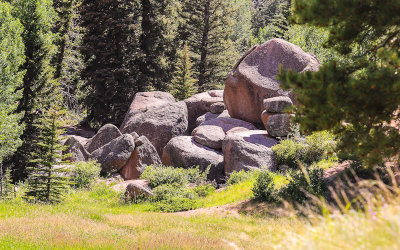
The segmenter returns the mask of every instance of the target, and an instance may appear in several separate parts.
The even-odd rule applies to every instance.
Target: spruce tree
[[[181,14],[182,18],[182,22],[180,30],[181,32],[180,36],[182,40],[187,41],[191,51],[194,55],[193,59],[196,79],[198,79],[198,87],[199,91],[216,88],[222,88],[227,74],[231,69],[235,61],[239,55],[237,51],[237,47],[232,39],[234,33],[235,19],[236,14],[239,9],[234,5],[232,1],[214,0],[202,0],[198,1],[192,0],[186,0],[181,4],[183,5]]]
[[[362,159],[367,166],[372,166],[381,163],[385,158],[399,154],[400,145],[400,135],[398,130],[400,95],[400,18],[399,14],[400,2],[395,0],[382,2],[377,0],[365,1],[339,0],[321,1],[297,0],[295,4],[294,21],[328,28],[330,32],[328,41],[324,45],[333,48],[343,56],[353,59],[344,63],[334,60],[325,63],[318,72],[302,74],[281,71],[279,78],[285,88],[292,88],[297,100],[297,120],[301,125],[302,129],[307,131],[324,130],[331,130],[340,137],[342,152],[350,153]]]
[[[4,158],[11,155],[21,144],[20,136],[23,130],[23,126],[21,119],[23,114],[15,112],[17,108],[22,92],[18,90],[21,86],[25,71],[20,69],[24,62],[24,46],[22,38],[23,27],[20,22],[13,17],[11,11],[11,5],[4,2],[0,2],[0,88],[0,164],[2,163]]]
[[[1,163],[0,165],[0,199],[11,199],[14,192],[15,187],[13,183],[12,182],[11,169],[9,168],[4,169]]]
[[[189,55],[189,50],[187,44],[185,44],[183,49],[180,53],[174,74],[174,77],[172,81],[171,88],[171,92],[177,100],[183,100],[193,95],[197,92],[196,81],[192,76],[192,70],[191,72],[192,64]]]
[[[144,86],[138,85],[137,79],[138,71],[134,63],[136,57],[139,52],[139,23],[138,3],[134,1],[124,0],[111,1],[101,0],[83,0],[81,10],[82,22],[82,26],[86,30],[82,41],[81,51],[84,57],[85,68],[82,72],[82,77],[85,83],[82,87],[82,91],[86,93],[83,102],[87,110],[87,116],[86,121],[94,127],[99,127],[107,123],[112,123],[118,125],[123,121],[125,114],[136,91],[144,90]]]
[[[62,160],[67,158],[68,156],[61,153],[67,148],[61,145],[60,141],[64,138],[61,135],[65,132],[64,130],[59,128],[63,126],[61,119],[65,114],[57,104],[47,110],[41,120],[40,127],[41,133],[36,142],[36,146],[38,147],[38,152],[33,154],[34,161],[32,159],[33,166],[28,168],[29,173],[27,189],[25,197],[29,200],[51,203],[56,203],[61,201],[66,190],[70,183],[69,179],[66,175],[69,171],[65,165],[69,162]]]
[[[31,155],[36,149],[33,143],[41,131],[37,126],[42,111],[55,101],[57,85],[53,77],[53,67],[51,67],[51,60],[55,51],[54,41],[55,35],[52,30],[56,15],[51,0],[11,0],[13,15],[20,20],[24,28],[22,35],[23,41],[25,45],[25,62],[21,68],[26,72],[24,76],[22,86],[22,97],[15,112],[24,114],[20,122],[26,125],[21,138],[23,142],[7,164],[12,164],[14,168],[14,180],[19,180],[26,177],[26,167],[30,165]]]

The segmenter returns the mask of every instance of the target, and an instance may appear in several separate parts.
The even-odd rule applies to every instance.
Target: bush
[[[308,136],[304,139],[296,138],[291,138],[282,141],[277,145],[272,148],[275,154],[278,165],[286,165],[293,169],[299,169],[299,164],[303,164],[308,166],[319,161],[329,159],[337,159],[335,154],[336,142],[333,135],[325,130],[321,132],[313,133],[312,135]]]
[[[251,179],[256,177],[259,172],[260,171],[246,171],[242,170],[238,172],[236,171],[232,172],[229,177],[226,184],[229,186],[230,185],[232,185],[247,181]]]
[[[303,172],[303,170],[291,171],[288,175],[289,183],[285,186],[279,191],[279,196],[286,200],[302,203],[308,199],[307,194],[318,196],[323,195],[326,190],[326,185],[323,176],[323,169],[315,167],[313,167]]]
[[[149,187],[154,188],[166,184],[178,184],[184,186],[189,183],[198,184],[206,182],[208,172],[209,168],[204,172],[200,171],[198,167],[190,169],[176,168],[171,167],[167,166],[148,166],[144,172],[142,173],[141,178],[149,181]]]
[[[264,170],[259,174],[252,190],[253,192],[254,198],[261,201],[271,202],[275,202],[279,201],[279,199],[277,193],[277,189],[275,185],[274,179],[274,175],[273,173],[266,170]]]
[[[176,212],[188,210],[193,209],[195,204],[194,200],[198,197],[197,193],[187,187],[183,187],[176,183],[172,184],[167,184],[161,185],[157,187],[153,190],[154,192],[154,196],[152,200],[157,211],[168,212]]]
[[[211,184],[207,184],[207,176],[209,171],[209,167],[206,171],[201,171],[198,167],[189,169],[176,168],[165,166],[148,166],[141,176],[142,179],[149,180],[149,186],[153,189],[154,195],[150,200],[153,204],[156,211],[169,212],[173,212],[184,211],[192,209],[195,207],[195,201],[197,198],[206,196],[216,190]]]
[[[94,181],[99,178],[101,169],[99,164],[97,162],[93,161],[88,161],[90,162],[80,162],[76,164],[74,169],[72,171],[72,181],[75,183],[73,184],[75,188],[90,188]]]

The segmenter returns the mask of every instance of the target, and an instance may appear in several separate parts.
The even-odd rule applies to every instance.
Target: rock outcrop
[[[217,182],[221,182],[224,180],[223,163],[223,157],[222,153],[218,151],[202,145],[196,142],[193,137],[189,136],[183,136],[179,137],[175,137],[165,146],[162,159],[163,164],[176,167],[191,168],[198,166],[201,170],[205,170],[210,164],[211,166],[210,171],[207,179],[216,180]]]
[[[66,159],[72,162],[77,162],[86,161],[90,158],[90,154],[85,148],[82,143],[82,137],[73,136],[69,136],[63,145],[68,147],[63,153],[64,155],[69,154],[71,155]]]
[[[225,110],[220,114],[214,114],[210,112],[208,112],[205,114],[197,118],[196,123],[196,127],[200,126],[203,122],[217,118],[230,118],[229,114],[227,110]]]
[[[229,132],[223,142],[224,161],[225,167],[224,166],[225,173],[228,177],[233,171],[249,170],[259,168],[266,168],[272,170],[272,171],[276,169],[275,156],[271,148],[272,147],[277,144],[277,141],[269,136],[267,132],[263,130],[250,130],[246,131]]]
[[[105,145],[114,139],[119,137],[123,135],[122,134],[116,126],[111,124],[107,124],[102,127],[93,138],[89,139],[85,145],[85,147],[90,154],[99,148]]]
[[[225,133],[223,129],[222,128],[218,126],[209,125],[205,125],[199,127],[194,130],[193,129],[192,136],[193,136],[195,141],[200,144],[211,148],[219,150],[222,149],[222,141],[223,141],[225,137]]]
[[[224,101],[231,117],[250,122],[257,125],[262,125],[260,114],[264,111],[264,99],[280,96],[290,96],[290,92],[282,90],[279,83],[275,78],[279,70],[279,66],[282,65],[284,69],[298,72],[318,70],[320,63],[316,57],[303,51],[299,47],[281,39],[273,39],[261,45],[254,47],[243,56],[229,75],[226,84],[224,92]]]
[[[217,126],[223,129],[223,130],[226,134],[229,130],[236,128],[244,128],[250,130],[254,130],[258,129],[255,126],[248,122],[237,119],[231,118],[216,118],[204,122],[199,126]]]
[[[135,148],[134,138],[129,134],[125,134],[113,140],[107,144],[101,147],[92,153],[91,158],[98,161],[101,165],[102,171],[104,173],[111,173],[116,172],[123,168],[126,164]]]
[[[141,136],[146,136],[156,149],[159,155],[162,156],[162,151],[166,144],[173,138],[177,136],[188,135],[188,113],[186,105],[184,102],[175,102],[172,96],[166,93],[156,91],[157,95],[150,95],[154,92],[148,93],[138,93],[133,102],[127,115],[121,127],[121,133],[131,133],[135,132]],[[155,98],[160,96],[160,99]]]
[[[127,163],[120,172],[122,177],[126,180],[131,180],[138,179],[148,165],[161,165],[161,160],[156,150],[152,144],[144,135],[135,140],[135,149]]]
[[[196,122],[197,118],[203,115],[208,112],[210,112],[210,106],[215,103],[218,102],[222,102],[223,100],[223,90],[211,90],[211,91],[200,93],[193,96],[183,101],[186,103],[188,111],[188,124],[189,132],[191,132],[196,126]]]

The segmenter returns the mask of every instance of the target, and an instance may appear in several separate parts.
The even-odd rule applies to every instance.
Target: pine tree
[[[36,125],[38,123],[42,110],[48,107],[56,99],[57,85],[53,77],[53,69],[50,63],[55,51],[54,41],[55,36],[52,30],[56,15],[51,0],[11,0],[13,15],[20,20],[25,29],[22,35],[25,46],[25,56],[26,60],[21,68],[26,72],[24,76],[22,86],[22,97],[18,104],[17,113],[24,113],[20,123],[25,124],[25,128],[21,137],[23,144],[18,149],[9,161],[7,165],[13,165],[14,169],[14,180],[20,180],[26,177],[26,167],[30,165],[31,155],[36,149],[33,142],[41,132]]]
[[[185,44],[183,49],[180,53],[174,74],[174,77],[172,81],[171,88],[171,92],[177,100],[183,100],[193,95],[197,92],[197,88],[195,85],[197,81],[192,77],[192,73],[191,69],[192,67],[192,63],[189,56],[189,50],[187,44]]]
[[[41,122],[41,133],[35,145],[39,148],[38,153],[33,153],[34,160],[32,160],[33,166],[28,169],[29,173],[27,191],[25,195],[27,199],[37,201],[49,203],[56,203],[61,201],[64,193],[70,183],[69,179],[70,178],[64,175],[70,171],[65,166],[68,162],[62,160],[67,158],[68,156],[61,153],[67,148],[59,143],[63,139],[61,135],[65,132],[60,128],[63,124],[61,119],[65,114],[58,105],[56,105],[49,109],[44,115]]]
[[[198,81],[198,88],[200,92],[208,89],[219,88],[223,86],[227,74],[231,69],[238,56],[237,47],[231,39],[234,32],[233,28],[235,24],[234,19],[238,10],[235,6],[232,1],[216,0],[187,0],[183,1],[182,16],[181,32],[180,36],[182,40],[187,41],[191,51],[195,56],[193,57],[195,76]]]
[[[82,73],[82,79],[86,82],[82,87],[82,91],[86,94],[83,100],[84,105],[87,109],[87,122],[95,127],[99,127],[107,123],[112,123],[118,125],[121,123],[136,91],[144,90],[144,86],[139,85],[137,81],[138,74],[138,70],[134,63],[136,57],[139,52],[139,20],[138,5],[135,1],[123,0],[114,1],[100,0],[83,0],[81,9],[82,23],[82,27],[86,29],[82,42],[81,51],[83,55],[86,66]]]
[[[0,88],[0,164],[2,163],[4,158],[11,155],[21,144],[20,136],[23,130],[23,124],[21,123],[22,113],[15,113],[18,105],[18,102],[21,97],[22,92],[16,90],[21,87],[23,78],[25,72],[19,68],[24,64],[24,46],[22,38],[23,27],[19,21],[12,17],[10,4],[4,2],[0,2]]]
[[[13,183],[12,182],[11,169],[9,168],[4,169],[1,163],[0,165],[0,199],[8,199],[12,198],[12,195],[14,192],[15,187]]]
[[[400,2],[395,0],[382,2],[377,0],[365,1],[340,0],[320,1],[296,0],[295,4],[294,21],[328,28],[330,32],[329,38],[325,45],[333,48],[343,56],[353,60],[344,63],[333,60],[324,64],[318,72],[302,74],[281,71],[279,78],[283,87],[292,88],[297,100],[297,119],[303,130],[309,131],[322,130],[331,130],[340,137],[342,152],[353,154],[364,161],[367,166],[373,166],[380,163],[387,157],[398,155],[400,147],[400,135],[395,123],[399,123],[400,85],[400,18],[399,14]]]

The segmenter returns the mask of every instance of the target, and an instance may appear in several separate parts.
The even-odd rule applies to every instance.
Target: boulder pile
[[[210,168],[208,178],[219,183],[224,182],[233,171],[248,170],[258,168],[265,168],[272,171],[276,170],[275,156],[271,148],[279,143],[278,139],[286,137],[290,131],[290,124],[292,116],[288,111],[294,104],[294,97],[291,92],[282,90],[275,78],[281,65],[285,69],[301,72],[317,70],[320,64],[314,56],[303,51],[298,47],[281,39],[273,39],[248,51],[239,61],[227,78],[225,90],[213,90],[195,95],[183,101],[177,102],[171,94],[162,92],[145,92],[136,94],[120,128],[110,124],[104,126],[90,139],[72,136],[64,144],[70,146],[67,153],[72,153],[71,161],[86,161],[92,159],[99,161],[104,173],[119,173],[126,180],[137,180],[148,165],[156,165],[161,164],[186,168],[198,167],[203,170]],[[139,191],[139,185],[131,184],[134,193]]]

